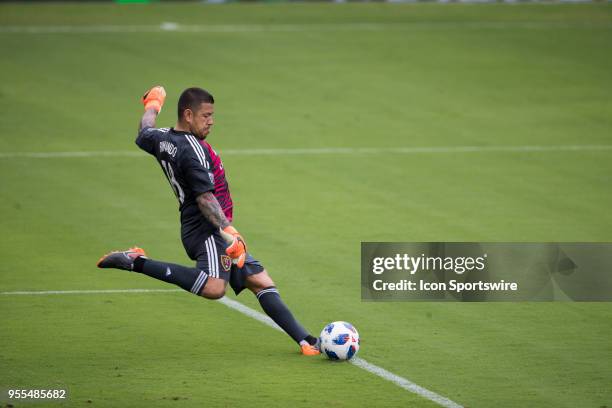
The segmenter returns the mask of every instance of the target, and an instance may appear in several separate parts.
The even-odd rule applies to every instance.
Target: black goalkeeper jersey
[[[144,128],[139,132],[136,143],[141,149],[156,157],[178,200],[181,217],[182,236],[189,236],[197,230],[212,233],[215,228],[204,217],[198,207],[196,197],[205,192],[214,192],[214,177],[211,167],[211,159],[208,150],[203,148],[195,136],[187,132],[177,131],[172,128]]]

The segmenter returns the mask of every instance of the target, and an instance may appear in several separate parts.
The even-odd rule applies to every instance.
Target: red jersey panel
[[[232,223],[233,215],[233,204],[222,161],[220,157],[214,149],[204,140],[199,140],[200,144],[207,150],[211,158],[211,168],[214,178],[214,186],[215,190],[214,194],[221,206],[227,219]]]

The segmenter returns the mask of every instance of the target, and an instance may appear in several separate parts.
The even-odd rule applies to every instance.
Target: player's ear
[[[193,111],[190,109],[185,109],[184,114],[184,118],[187,123],[191,123],[193,119]]]

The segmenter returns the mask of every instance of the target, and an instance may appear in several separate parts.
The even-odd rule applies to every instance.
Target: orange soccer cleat
[[[134,266],[134,260],[141,256],[146,256],[144,249],[138,247],[134,247],[124,251],[114,251],[107,254],[100,258],[96,265],[100,268],[111,268],[127,270],[132,271]]]
[[[320,355],[321,353],[318,347],[311,345],[301,345],[301,354],[305,355],[306,356],[311,356]]]

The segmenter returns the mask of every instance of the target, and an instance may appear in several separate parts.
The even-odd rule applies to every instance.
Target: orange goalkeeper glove
[[[166,96],[166,92],[163,86],[155,86],[146,92],[142,98],[142,102],[144,106],[145,111],[149,109],[154,109],[158,113],[160,112],[165,100]]]
[[[238,232],[233,226],[229,226],[221,230],[221,234],[226,241],[229,245],[226,249],[226,253],[239,268],[243,268],[246,258],[246,245],[242,237]]]

